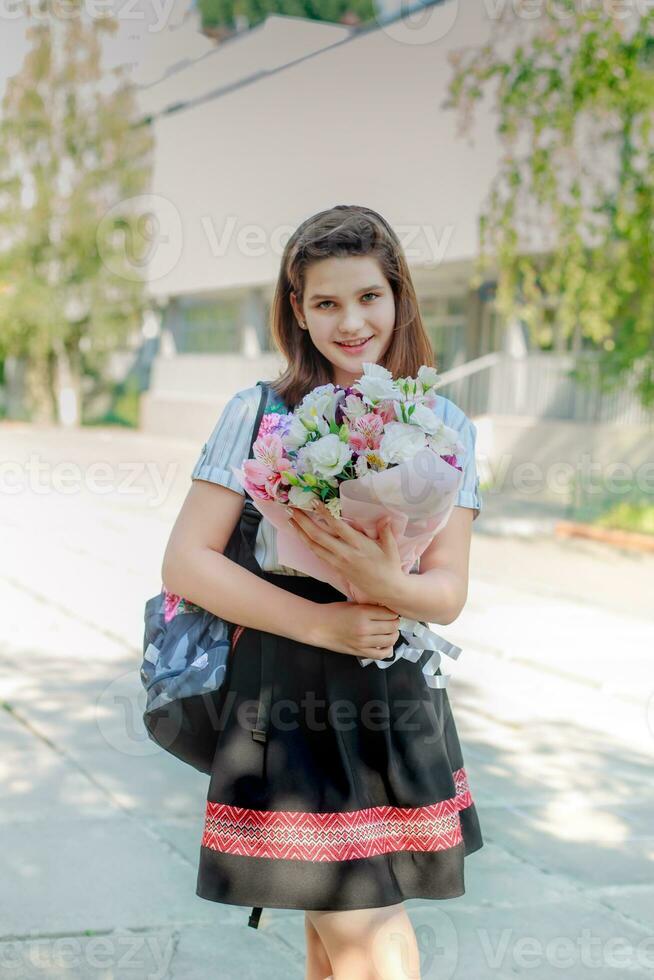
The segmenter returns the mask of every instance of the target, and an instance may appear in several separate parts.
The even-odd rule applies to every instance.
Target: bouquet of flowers
[[[465,450],[456,431],[443,424],[434,411],[439,376],[433,367],[422,365],[416,378],[394,378],[386,368],[366,361],[363,375],[348,389],[330,383],[311,390],[292,413],[272,411],[264,415],[253,447],[253,457],[232,470],[262,514],[276,529],[279,562],[332,585],[350,599],[361,602],[370,601],[355,591],[342,573],[321,559],[287,526],[287,505],[310,511],[322,500],[333,516],[347,522],[370,537],[375,537],[379,520],[388,516],[404,570],[407,574],[451,514],[462,479],[462,467],[458,456]],[[358,659],[363,666],[373,662],[383,669],[401,656],[416,661],[426,648],[456,657],[461,651],[416,621],[400,618],[400,630],[410,645],[397,652],[393,660]],[[436,653],[424,670],[431,687],[445,687],[448,675],[434,675],[441,657]]]

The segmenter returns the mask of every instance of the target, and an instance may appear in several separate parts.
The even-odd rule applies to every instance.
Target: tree
[[[352,15],[362,23],[372,21],[375,16],[375,6],[372,0],[198,0],[198,6],[201,12],[203,27],[235,31],[239,19],[245,21],[250,28],[263,21],[269,14],[278,14],[331,22],[344,22]]]
[[[470,127],[475,103],[488,94],[497,110],[504,156],[480,222],[479,277],[491,266],[497,267],[497,303],[501,314],[521,316],[538,344],[571,337],[577,350],[583,337],[598,346],[603,387],[608,391],[635,375],[635,389],[646,407],[654,405],[654,157],[652,125],[654,121],[654,11],[626,13],[624,5],[616,5],[613,18],[607,5],[580,4],[574,0],[542,5],[537,19],[533,17],[534,4],[518,4],[516,12],[498,21],[496,34],[480,49],[451,52],[454,71],[445,105],[459,110],[463,133]],[[544,247],[533,247],[535,230]]]
[[[103,76],[101,65],[101,36],[117,27],[110,17],[83,23],[81,2],[76,6],[69,1],[66,9],[76,14],[61,20],[43,9],[28,29],[30,47],[18,74],[8,81],[0,123],[0,357],[13,355],[25,358],[28,407],[32,420],[78,423],[81,415],[81,380],[86,368],[98,370],[109,352],[124,342],[140,322],[144,304],[143,284],[128,266],[125,238],[136,231],[140,218],[137,195],[148,185],[150,166],[151,137],[148,129],[134,124],[135,102],[121,68]]]

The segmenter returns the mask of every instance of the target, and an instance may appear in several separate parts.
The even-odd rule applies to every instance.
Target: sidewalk
[[[194,892],[208,778],[166,756],[142,732],[139,669],[143,603],[157,590],[164,544],[186,491],[197,448],[127,432],[46,433],[29,427],[9,432],[0,426],[6,457],[21,463],[33,453],[49,465],[42,493],[27,486],[1,501],[0,524],[4,546],[0,555],[2,804],[0,975],[13,978],[151,978],[244,980],[304,977],[303,914],[287,910],[264,910],[258,931],[247,927],[248,909],[203,901]],[[466,863],[466,895],[446,902],[407,901],[420,944],[422,980],[479,980],[647,977],[654,966],[654,840],[652,766],[654,731],[651,588],[654,558],[621,554],[594,544],[496,532],[482,512],[474,527],[468,604],[456,623],[436,629],[464,648],[458,662],[443,665],[452,675],[449,691],[486,845]],[[76,492],[63,492],[53,469],[61,460],[77,465],[83,476],[100,459],[118,479],[102,494],[85,479]],[[146,492],[130,493],[124,481],[125,464],[144,467],[134,483]],[[172,475],[164,492],[153,476]]]

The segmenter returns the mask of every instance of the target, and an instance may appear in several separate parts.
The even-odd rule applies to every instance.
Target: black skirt
[[[253,907],[248,923],[256,928],[262,907],[309,910],[343,910],[390,906],[409,898],[447,899],[464,895],[464,857],[484,846],[446,689],[429,688],[421,669],[432,654],[426,650],[416,663],[400,658],[381,670],[374,661],[363,668],[357,658],[250,628],[236,631],[217,718],[218,738],[212,767],[200,853],[196,895],[211,901]],[[271,583],[317,602],[345,601],[341,592],[313,578],[263,573]]]

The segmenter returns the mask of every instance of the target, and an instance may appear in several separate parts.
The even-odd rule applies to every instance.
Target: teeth
[[[359,341],[355,343],[352,343],[336,342],[340,344],[338,345],[345,346],[359,346],[371,338],[366,338],[363,340]]]

